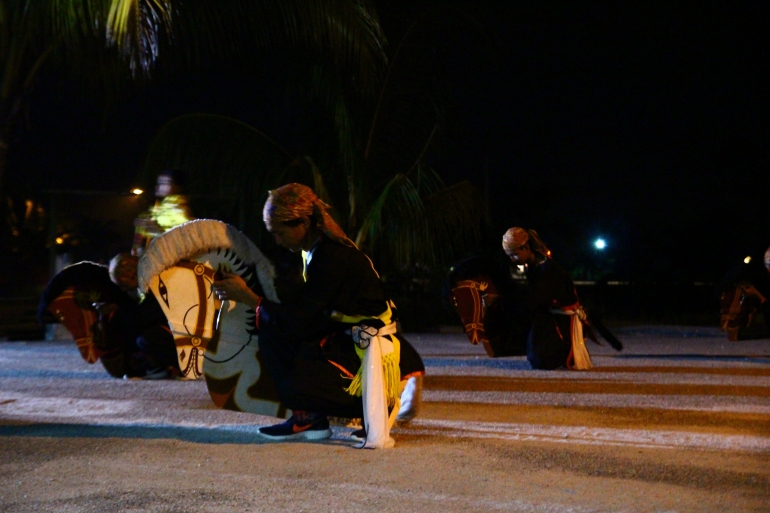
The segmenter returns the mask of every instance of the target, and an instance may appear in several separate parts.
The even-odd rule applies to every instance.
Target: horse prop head
[[[748,294],[744,291],[743,285],[739,284],[740,285],[727,287],[720,295],[720,329],[728,333],[728,340],[733,341],[737,341],[740,339],[741,331],[749,327],[760,307],[760,302],[756,297]]]
[[[494,357],[494,354],[487,331],[486,316],[488,308],[496,302],[500,294],[491,272],[485,272],[483,267],[484,263],[480,258],[475,257],[464,261],[454,266],[444,285],[444,299],[458,315],[470,342],[475,345],[482,344],[489,355]]]
[[[97,326],[98,316],[92,304],[100,299],[99,296],[90,291],[79,290],[73,286],[66,289],[48,305],[47,309],[59,322],[63,324],[74,340],[83,359],[88,363],[92,364],[98,361],[102,353],[96,346],[95,341],[97,334]]]
[[[478,276],[471,279],[457,281],[451,291],[453,304],[460,318],[470,342],[475,345],[481,343],[487,348],[489,344],[489,338],[486,333],[485,320],[486,309],[498,296],[497,289],[487,276]]]
[[[232,301],[221,302],[210,290],[217,272],[238,273],[258,295],[277,301],[274,285],[275,273],[269,261],[250,240],[230,225],[214,220],[196,220],[181,225],[153,240],[139,263],[140,289],[151,291],[157,298],[168,320],[174,337],[181,370],[185,378],[194,379],[204,376],[212,399],[217,406],[228,409],[276,416],[285,411],[279,402],[271,380],[262,372],[258,343],[258,331],[255,327],[255,312],[243,304]]]
[[[76,343],[79,351],[85,361],[92,364],[108,356],[114,352],[119,343],[109,339],[102,327],[96,305],[100,303],[105,304],[115,304],[121,306],[132,301],[129,296],[110,280],[108,269],[105,265],[84,261],[66,267],[60,271],[51,279],[42,293],[38,309],[38,318],[41,323],[54,321],[63,324]]]

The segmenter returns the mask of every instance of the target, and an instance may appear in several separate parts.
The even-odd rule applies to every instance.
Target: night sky
[[[426,39],[436,55],[436,81],[442,85],[446,114],[440,149],[430,159],[448,183],[469,179],[488,194],[493,224],[487,246],[499,245],[499,236],[513,224],[536,228],[559,260],[578,277],[597,272],[611,279],[716,281],[729,265],[749,253],[759,257],[770,243],[770,151],[768,18],[761,3],[725,3],[720,6],[606,3],[567,6],[551,2],[454,2],[483,28],[482,32],[455,30],[456,16],[446,14],[447,30],[426,30]],[[68,188],[126,190],[134,183],[150,140],[163,123],[186,112],[210,112],[232,116],[260,129],[294,152],[312,154],[319,144],[309,123],[290,123],[306,114],[276,100],[280,92],[263,72],[222,64],[138,90],[103,113],[100,100],[53,76],[46,76],[34,93],[28,126],[15,143],[8,179],[19,189]],[[443,2],[376,2],[391,51],[419,14]],[[608,249],[600,255],[589,244],[597,235],[608,239]]]

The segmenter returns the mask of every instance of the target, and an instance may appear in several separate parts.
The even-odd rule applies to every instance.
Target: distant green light
[[[605,240],[601,238],[599,238],[594,241],[594,247],[599,250],[601,250],[605,249],[607,245]]]

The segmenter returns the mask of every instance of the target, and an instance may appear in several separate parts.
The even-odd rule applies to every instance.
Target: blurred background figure
[[[514,264],[525,266],[528,285],[524,302],[524,308],[532,321],[527,344],[527,359],[533,368],[550,370],[570,365],[569,359],[572,355],[574,324],[571,319],[581,311],[574,285],[570,276],[563,268],[550,258],[550,252],[535,231],[514,226],[504,234],[502,244],[504,251]],[[565,315],[554,315],[563,311]]]
[[[131,253],[140,257],[151,240],[170,229],[193,219],[189,207],[187,198],[184,194],[187,178],[187,171],[180,169],[171,169],[161,172],[158,177],[155,190],[156,204],[140,215],[135,221],[135,228],[134,241]]]

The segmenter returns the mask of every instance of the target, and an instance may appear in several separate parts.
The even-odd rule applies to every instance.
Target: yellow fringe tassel
[[[383,374],[388,406],[393,407],[400,396],[399,390],[401,378],[400,373],[400,342],[396,336],[391,335],[394,347],[394,351],[387,354],[383,354]],[[361,364],[349,387],[344,390],[351,395],[362,397],[362,376],[363,366]],[[366,350],[355,346],[356,353],[362,361]]]

